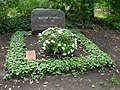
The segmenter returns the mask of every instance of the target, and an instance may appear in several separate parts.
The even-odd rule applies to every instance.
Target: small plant
[[[42,44],[42,47],[43,51],[48,50],[52,51],[54,54],[58,54],[63,55],[65,56],[70,54],[74,52],[74,51],[77,47],[77,41],[76,34],[73,34],[70,30],[58,28],[59,27],[54,27],[56,28],[49,28],[42,32],[42,35],[40,32],[38,35],[39,39],[38,44]]]
[[[114,22],[113,21],[113,26],[116,30],[117,29],[118,32],[120,32],[120,23]]]
[[[120,80],[117,79],[115,73],[113,73],[111,78],[111,82],[114,84],[120,84]]]

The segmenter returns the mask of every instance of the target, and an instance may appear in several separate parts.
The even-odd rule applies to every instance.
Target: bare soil
[[[1,78],[3,78],[4,70],[3,64],[5,63],[5,57],[9,39],[12,35],[11,33],[0,35],[0,90],[120,90],[120,84],[118,85],[116,85],[112,84],[110,79],[111,79],[113,73],[115,73],[117,77],[118,80],[120,80],[120,34],[112,30],[109,30],[105,31],[97,29],[95,30],[88,29],[86,30],[81,30],[82,33],[87,37],[93,41],[100,49],[109,54],[112,59],[114,60],[117,65],[117,68],[114,70],[110,70],[106,69],[104,72],[100,72],[99,70],[90,71],[80,75],[73,75],[69,73],[68,74],[64,74],[60,76],[47,76],[42,80],[37,81],[33,81],[26,79],[25,81],[16,79],[13,79],[6,81]],[[32,42],[31,38],[29,41]],[[32,47],[31,47],[28,49],[32,49]],[[36,47],[35,47],[33,48],[38,48]]]

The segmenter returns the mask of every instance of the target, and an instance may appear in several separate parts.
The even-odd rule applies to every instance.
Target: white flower
[[[61,29],[60,31],[58,31],[59,34],[63,34],[62,33]]]
[[[54,33],[53,35],[52,33],[51,36],[55,37]]]
[[[50,43],[47,39],[45,42],[49,44]]]
[[[77,45],[77,38],[74,39],[75,45],[76,47]]]
[[[66,44],[63,45],[66,46]]]
[[[73,49],[69,50],[71,51],[71,53],[75,51]]]
[[[61,44],[58,44],[58,46],[61,46]]]
[[[60,47],[64,50],[66,48],[62,47]]]
[[[38,36],[41,36],[41,33],[39,33]]]
[[[77,49],[77,44],[75,44],[75,48]]]
[[[42,34],[46,33],[48,30],[49,29],[47,29],[43,31]]]
[[[37,41],[40,42],[40,40]]]
[[[64,55],[68,55],[65,53],[61,54]]]
[[[70,52],[67,53],[70,54]]]
[[[72,36],[76,36],[76,34],[71,33]]]
[[[73,49],[74,47],[74,42],[72,45]]]
[[[50,41],[53,43],[55,43],[55,41],[53,40]]]
[[[50,27],[46,30],[50,30],[54,28]]]
[[[43,43],[43,46],[46,46],[46,43]]]
[[[44,50],[47,48],[43,47],[41,48]]]

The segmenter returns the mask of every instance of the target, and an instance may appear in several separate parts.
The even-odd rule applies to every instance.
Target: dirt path
[[[13,33],[7,33],[9,34],[5,34],[1,35],[0,33],[0,80],[3,75],[3,73],[4,69],[2,68],[4,68],[3,65],[5,61],[5,56],[7,51],[6,51],[8,47],[9,43],[8,42],[12,34]]]
[[[2,79],[3,71],[3,65],[5,58],[6,51],[8,44],[9,36],[10,38],[11,34],[7,35],[0,35],[0,45],[2,46],[0,50],[0,70],[1,74],[0,79],[0,90],[120,90],[120,85],[114,85],[110,82],[110,78],[111,78],[113,72],[115,72],[117,76],[117,77],[120,81],[120,74],[118,71],[120,71],[120,34],[117,33],[113,31],[105,31],[95,30],[97,31],[89,30],[85,30],[81,32],[85,35],[85,36],[89,38],[101,48],[104,52],[108,53],[115,62],[117,64],[117,72],[108,70],[106,68],[106,72],[100,72],[97,70],[86,72],[85,74],[74,76],[70,74],[68,74],[60,76],[48,76],[42,80],[38,81],[31,81],[26,79],[26,81],[14,80],[5,81]],[[3,50],[3,47],[7,47],[5,48]]]

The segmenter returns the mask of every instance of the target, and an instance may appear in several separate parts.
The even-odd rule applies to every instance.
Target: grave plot
[[[36,51],[40,49],[36,48],[40,46],[36,46],[37,36],[31,34],[31,32],[27,32],[19,31],[14,34],[13,35],[11,39],[9,49],[8,49],[6,61],[5,66],[6,71],[4,79],[8,79],[17,76],[21,78],[30,77],[33,79],[40,79],[44,77],[45,75],[54,74],[56,75],[71,71],[72,70],[76,70],[82,73],[86,71],[98,68],[100,69],[101,68],[106,67],[110,68],[110,69],[115,67],[115,65],[111,58],[107,54],[102,51],[91,41],[82,34],[81,34],[79,30],[71,30],[72,32],[73,33],[77,35],[79,45],[83,48],[81,49],[78,48],[78,52],[80,52],[80,53],[76,55],[74,51],[74,56],[72,57],[67,56],[62,58],[51,57],[49,56],[43,55],[43,57],[38,54],[40,52]],[[35,50],[37,56],[37,59],[35,60],[27,60],[26,57],[26,51],[28,50]],[[86,55],[85,53],[86,51]]]

